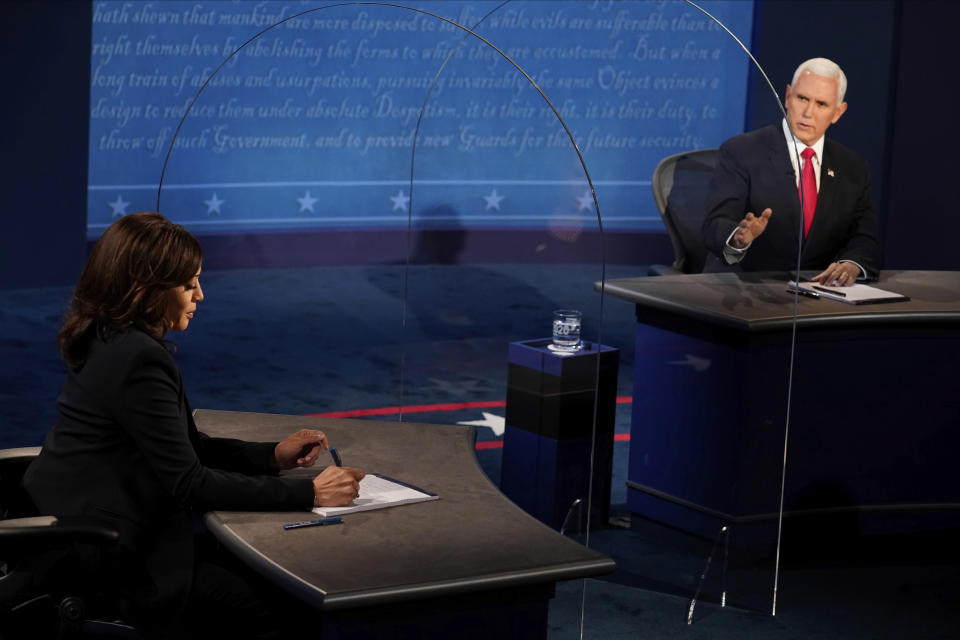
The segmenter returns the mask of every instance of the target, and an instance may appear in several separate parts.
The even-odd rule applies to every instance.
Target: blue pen
[[[285,530],[307,527],[329,525],[342,523],[342,517],[336,516],[337,517],[332,517],[308,521],[285,524],[281,527]]]
[[[336,466],[342,467],[342,462],[338,452],[334,446],[329,446],[329,451],[331,455]]]

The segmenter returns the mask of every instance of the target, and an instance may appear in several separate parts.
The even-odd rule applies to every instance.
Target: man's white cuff
[[[730,243],[738,228],[735,228],[728,237],[723,248],[723,255],[727,264],[731,265],[740,262],[743,258],[751,245],[748,244],[746,247],[740,248],[733,247]]]

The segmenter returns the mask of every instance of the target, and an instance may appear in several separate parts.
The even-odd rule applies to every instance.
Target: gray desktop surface
[[[614,279],[605,282],[604,293],[636,304],[639,311],[670,314],[749,332],[779,331],[791,327],[795,308],[800,327],[841,328],[860,324],[887,325],[958,323],[960,319],[960,271],[895,271],[881,271],[879,280],[867,284],[908,296],[911,300],[880,304],[852,305],[830,300],[798,297],[786,291],[787,273],[756,273],[744,274],[724,273],[658,276]],[[599,281],[594,288],[601,289]]]
[[[477,463],[473,448],[475,436],[472,428],[438,425],[200,410],[195,415],[198,428],[209,435],[256,441],[276,441],[303,427],[323,430],[344,459],[342,464],[385,475],[439,494],[439,500],[346,515],[341,525],[282,530],[282,524],[318,518],[309,512],[210,512],[204,521],[212,533],[249,565],[305,601],[328,611],[488,590],[510,588],[606,574],[614,570],[614,561],[554,532],[515,506],[487,479]],[[311,478],[330,462],[324,453],[316,467],[283,473]]]

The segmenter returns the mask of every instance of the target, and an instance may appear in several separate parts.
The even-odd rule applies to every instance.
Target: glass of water
[[[582,346],[581,333],[581,326],[582,316],[581,312],[575,310],[559,309],[553,312],[553,328],[551,349],[557,351],[564,351],[568,352],[580,350]]]

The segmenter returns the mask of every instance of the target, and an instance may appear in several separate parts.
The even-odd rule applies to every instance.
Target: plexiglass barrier
[[[668,224],[672,248],[690,255],[673,267],[695,272],[707,257],[697,240],[720,143],[743,132],[749,90],[777,103],[733,33],[749,48],[752,2],[710,3],[709,8],[723,26],[687,2],[557,2],[289,5],[281,3],[99,3],[95,7],[89,233],[93,238],[117,215],[154,207],[198,234],[205,249],[205,300],[196,324],[180,341],[180,359],[195,407],[471,425],[478,431],[477,458],[493,483],[545,524],[616,559],[619,570],[610,578],[560,586],[551,615],[559,638],[598,631],[611,601],[631,606],[653,592],[684,596],[675,618],[678,625],[694,622],[706,606],[772,613],[778,576],[783,473],[788,441],[792,350],[797,302],[780,274],[673,275],[663,229]],[[582,351],[552,352],[553,311],[580,310]],[[773,310],[778,330],[755,329]]]

